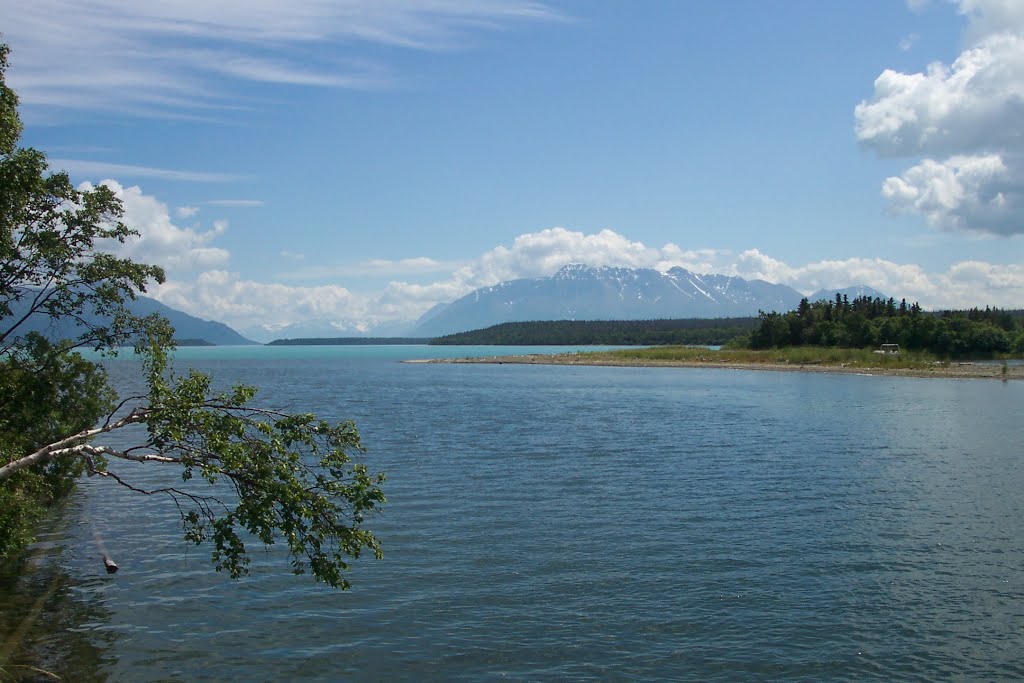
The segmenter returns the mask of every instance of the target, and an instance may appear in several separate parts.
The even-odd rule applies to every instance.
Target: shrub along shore
[[[817,372],[895,376],[950,378],[969,378],[1019,380],[1024,379],[1024,365],[1012,365],[998,361],[958,361],[940,360],[927,353],[878,354],[871,350],[812,347],[795,347],[762,350],[734,349],[713,350],[690,347],[654,347],[650,348],[550,355],[538,354],[455,359],[439,359],[430,362],[447,363],[527,364],[641,367],[714,368],[798,372]]]

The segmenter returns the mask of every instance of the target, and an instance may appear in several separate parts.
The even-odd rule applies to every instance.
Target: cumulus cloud
[[[883,157],[921,159],[901,175],[885,179],[882,194],[896,211],[920,213],[936,228],[1006,235],[1024,234],[1021,209],[1024,205],[1024,3],[1007,0],[958,0],[959,11],[968,18],[967,46],[952,64],[932,63],[924,72],[904,73],[887,69],[875,80],[873,97],[858,104],[854,112],[856,134],[860,142]]]
[[[789,285],[806,294],[822,289],[866,285],[891,296],[918,302],[927,309],[962,308],[991,305],[1016,309],[1024,299],[1024,266],[991,264],[977,261],[958,262],[944,271],[929,273],[917,264],[902,264],[882,259],[853,258],[842,260],[825,260],[794,266],[773,258],[755,249],[743,251],[728,269],[730,273],[749,279],[759,279]]]
[[[659,247],[649,247],[640,242],[631,241],[614,231],[607,229],[591,234],[556,227],[517,236],[510,247],[501,245],[454,269],[448,278],[427,285],[393,280],[385,292],[385,301],[409,300],[421,302],[426,306],[454,300],[478,288],[514,279],[548,276],[570,263],[582,263],[594,266],[616,266],[634,268],[650,268],[664,271],[679,265],[695,272],[713,271],[713,261],[724,252],[711,249],[685,250],[672,243]]]
[[[114,253],[141,262],[159,264],[170,270],[192,270],[209,268],[227,263],[230,257],[229,253],[221,248],[210,246],[210,242],[227,230],[227,221],[215,221],[210,229],[202,230],[195,226],[181,228],[173,222],[167,205],[154,197],[146,194],[137,186],[126,187],[113,180],[104,180],[101,184],[109,188],[121,201],[124,209],[123,222],[139,232],[138,236],[130,238],[124,243],[112,242],[105,246]],[[86,182],[78,186],[83,190],[93,189],[93,184]]]
[[[341,316],[365,316],[369,314],[370,297],[353,295],[346,287],[332,285],[299,287],[245,280],[236,273],[223,270],[212,270],[201,273],[192,281],[170,280],[154,289],[154,295],[168,305],[203,317],[227,321],[239,327],[271,321],[285,324],[308,319],[325,319]]]
[[[211,270],[190,281],[172,280],[158,289],[155,295],[169,305],[203,317],[215,317],[242,329],[270,322],[279,326],[313,319],[371,325],[397,320],[413,320],[436,304],[450,302],[478,288],[506,280],[551,275],[569,262],[665,270],[678,265],[700,273],[715,271],[714,263],[728,252],[710,249],[687,250],[671,243],[652,248],[607,229],[591,234],[557,227],[517,236],[510,246],[500,245],[465,263],[442,262],[426,257],[399,259],[377,259],[349,266],[298,270],[307,277],[358,277],[370,275],[446,273],[444,277],[428,282],[391,281],[378,291],[355,292],[341,285],[308,286],[297,284],[262,283],[243,279],[236,273],[221,269]]]
[[[310,286],[251,281],[225,269],[210,269],[191,280],[173,279],[156,290],[156,296],[166,303],[201,317],[216,318],[241,329],[270,325],[275,327],[317,320],[370,329],[382,323],[414,320],[434,305],[450,302],[480,287],[511,279],[551,275],[569,262],[664,270],[679,265],[698,273],[722,273],[789,285],[806,294],[819,289],[866,285],[898,298],[919,302],[927,308],[985,306],[1018,307],[1024,299],[1024,266],[991,264],[978,261],[962,261],[941,272],[927,272],[919,265],[874,258],[817,261],[800,265],[790,264],[753,248],[737,254],[715,249],[685,250],[672,243],[653,248],[609,230],[589,234],[556,228],[518,236],[510,246],[499,246],[466,263],[450,265],[446,276],[423,282],[392,281],[374,291],[354,291],[342,284]],[[400,261],[380,260],[373,263],[378,267],[433,267],[442,263],[425,257]]]
[[[933,62],[924,73],[906,74],[887,69],[876,79],[874,97],[857,105],[855,109],[856,132],[859,139],[881,155],[898,157],[919,154],[945,154],[968,153],[982,148],[1001,149],[1019,146],[1022,129],[1021,115],[1024,111],[1024,35],[1003,33],[987,37],[977,46],[964,51],[950,66]]]
[[[867,285],[892,296],[911,297],[918,293],[931,291],[931,280],[921,267],[913,264],[899,264],[882,259],[853,258],[842,260],[824,260],[799,266],[794,266],[773,258],[755,249],[741,252],[734,263],[728,268],[728,272],[749,279],[760,279],[775,283],[786,284],[806,294],[825,288],[841,288],[858,285]]]
[[[983,156],[954,156],[942,162],[927,159],[909,169],[902,176],[889,178],[883,183],[882,192],[894,211],[918,213],[926,217],[930,225],[949,230],[974,230],[997,234],[1012,235],[1024,229],[1021,224],[1024,213],[1024,189],[1021,185],[1024,176],[1011,169],[999,155],[991,154]]]
[[[558,227],[517,236],[510,247],[499,246],[485,254],[465,270],[465,276],[471,284],[482,283],[490,284],[502,280],[549,275],[568,263],[576,263],[667,270],[675,265],[698,271],[702,270],[718,252],[711,250],[684,250],[671,242],[661,247],[649,247],[640,242],[634,242],[608,228],[590,235]]]

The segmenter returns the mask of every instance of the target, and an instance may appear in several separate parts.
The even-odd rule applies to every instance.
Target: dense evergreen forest
[[[429,343],[438,345],[641,345],[645,346],[664,345],[719,345],[751,333],[759,324],[759,318],[743,318],[639,320],[627,321],[542,321],[503,323],[483,329],[439,337]]]
[[[824,300],[811,303],[806,299],[802,300],[797,310],[786,313],[760,313],[756,329],[749,336],[749,347],[756,349],[804,345],[859,348],[876,347],[886,343],[899,344],[901,349],[927,351],[941,356],[956,357],[1002,353],[1024,353],[1024,312],[989,308],[925,313],[916,303],[908,306],[905,300],[898,303],[891,299],[860,297],[851,300],[838,296],[833,300]]]

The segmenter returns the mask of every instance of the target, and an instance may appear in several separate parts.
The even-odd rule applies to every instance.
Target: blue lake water
[[[207,550],[184,546],[172,503],[123,492],[110,482],[87,480],[41,538],[33,572],[0,585],[10,623],[41,605],[38,621],[53,633],[25,637],[67,680],[697,680],[1019,680],[1024,678],[1024,452],[1024,383],[717,370],[555,366],[402,364],[397,360],[509,350],[438,347],[243,347],[180,350],[179,363],[261,386],[262,402],[358,422],[370,468],[387,471],[387,507],[368,524],[384,539],[385,559],[357,561],[348,593],[333,591],[287,573],[283,555],[254,548],[254,576],[236,583],[210,569]],[[116,381],[130,387],[136,362],[125,357],[109,364]],[[159,482],[159,468],[141,465],[130,472],[141,484]],[[102,544],[122,569],[107,577],[96,555]]]

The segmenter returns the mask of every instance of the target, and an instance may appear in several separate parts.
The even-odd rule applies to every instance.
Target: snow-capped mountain
[[[615,267],[594,267],[571,263],[549,277],[514,280],[479,289],[442,308],[436,307],[418,321],[411,334],[418,336],[435,336],[485,327],[503,322],[568,319],[610,319],[707,318],[757,315],[759,310],[787,311],[796,307],[803,295],[791,287],[726,275],[700,275],[679,267],[663,272],[650,269],[634,269]]]
[[[310,320],[286,325],[261,325],[245,329],[245,335],[262,343],[280,339],[360,337],[371,336],[405,336],[411,326],[411,322],[405,321],[384,322],[377,324],[370,324],[347,320],[338,321],[320,320]]]

